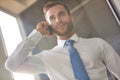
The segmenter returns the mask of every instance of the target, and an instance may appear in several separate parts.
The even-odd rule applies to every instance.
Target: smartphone
[[[51,26],[49,24],[48,29],[50,33],[51,36],[53,34],[53,30]]]

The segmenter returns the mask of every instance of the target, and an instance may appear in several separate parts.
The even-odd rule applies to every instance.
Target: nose
[[[57,17],[56,19],[56,23],[60,23],[61,21],[60,17]]]

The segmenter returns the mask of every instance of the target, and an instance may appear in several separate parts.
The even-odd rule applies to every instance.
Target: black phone
[[[51,36],[53,34],[53,30],[51,26],[49,24],[48,29],[50,33]]]

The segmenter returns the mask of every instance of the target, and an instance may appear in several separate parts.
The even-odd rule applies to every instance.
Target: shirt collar
[[[67,40],[61,40],[59,39],[57,40],[58,46],[64,47],[64,45],[66,41]],[[73,41],[78,42],[79,38],[77,34],[74,34],[70,39],[71,40],[75,40]]]

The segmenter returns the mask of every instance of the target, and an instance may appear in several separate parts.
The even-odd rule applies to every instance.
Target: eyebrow
[[[62,10],[57,13],[59,14],[64,13],[65,15],[65,11]],[[52,14],[50,17],[53,16]]]
[[[60,11],[59,14],[61,13],[65,13],[65,11]]]
[[[64,14],[68,11],[62,10],[57,13],[59,14],[64,13]],[[54,17],[54,15],[50,15],[49,18],[50,19],[52,17]]]

